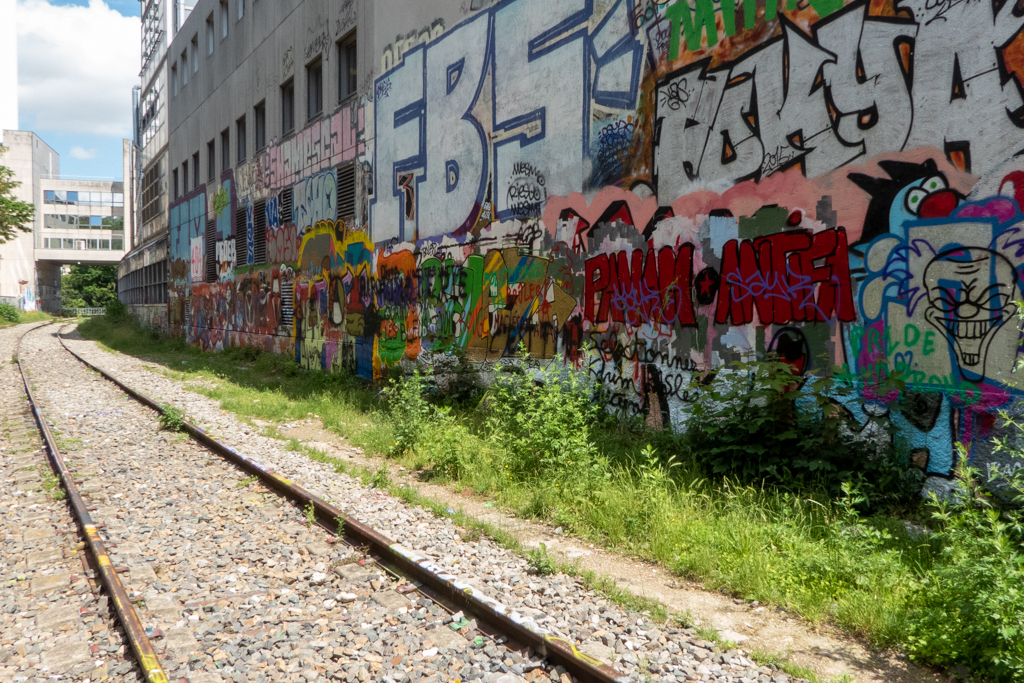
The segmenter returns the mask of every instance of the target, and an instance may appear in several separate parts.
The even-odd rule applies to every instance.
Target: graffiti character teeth
[[[924,277],[928,290],[928,307],[925,313],[925,318],[945,335],[962,371],[966,368],[983,376],[985,355],[996,332],[1016,313],[1017,279],[1015,269],[1004,256],[988,249],[977,247],[958,247],[938,254],[926,267]]]

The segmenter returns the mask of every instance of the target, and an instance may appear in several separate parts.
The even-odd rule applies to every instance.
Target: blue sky
[[[17,17],[19,97],[19,129],[33,131],[60,154],[61,175],[67,177],[90,177],[122,180],[122,139],[132,137],[132,87],[139,83],[140,52],[139,3],[128,0],[92,0],[88,2],[63,0],[18,0]]]

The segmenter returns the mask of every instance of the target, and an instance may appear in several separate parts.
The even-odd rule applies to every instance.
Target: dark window
[[[212,181],[216,175],[216,164],[215,141],[211,139],[208,143],[207,147],[208,167],[208,179]]]
[[[255,149],[258,151],[263,149],[266,144],[266,118],[265,101],[258,103],[254,109],[255,133]]]
[[[208,55],[212,55],[214,51],[214,23],[213,14],[211,13],[206,20],[206,25],[207,45]]]
[[[323,106],[322,59],[319,57],[306,67],[307,105],[307,120],[313,118],[321,113]]]
[[[354,32],[337,43],[338,62],[338,101],[343,100],[355,94],[357,75],[356,37]]]
[[[295,123],[294,118],[294,81],[290,80],[281,86],[281,104],[282,134],[290,133],[294,128]]]
[[[293,223],[293,192],[292,188],[287,188],[279,193],[278,209],[279,225],[287,225]]]
[[[229,169],[231,164],[230,159],[230,142],[229,129],[226,128],[222,131],[220,136],[221,140],[221,169],[223,173]]]
[[[188,192],[189,173],[188,172],[188,161],[184,161],[182,164],[182,190],[183,194],[187,194]]]
[[[206,256],[204,264],[205,268],[205,281],[209,283],[217,281],[216,239],[216,219],[211,219],[206,222],[205,239],[205,252]]]
[[[198,151],[193,154],[192,160],[193,164],[193,189],[199,186],[201,181],[200,178],[200,160],[199,153]]]
[[[266,200],[261,200],[254,203],[253,210],[253,234],[254,256],[254,264],[265,264],[267,256],[266,239],[266,228],[267,224],[266,207]]]
[[[221,38],[226,38],[228,34],[229,9],[227,0],[222,0],[220,4]]]
[[[236,121],[236,134],[237,156],[237,162],[241,162],[245,160],[246,156],[246,123],[244,115]]]
[[[173,195],[174,199],[178,199],[179,195],[179,181],[178,170],[174,168],[172,175]]]
[[[172,96],[175,97],[178,95],[179,86],[178,75],[178,69],[177,65],[172,65],[171,70],[172,92]]]
[[[235,224],[236,228],[235,241],[236,262],[238,266],[247,265],[247,229],[246,208],[240,204],[236,210]]]
[[[352,163],[345,166],[338,167],[337,172],[337,215],[338,219],[347,221],[354,218],[356,213],[356,164]]]

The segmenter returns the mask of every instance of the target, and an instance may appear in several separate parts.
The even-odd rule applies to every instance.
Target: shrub
[[[120,300],[114,299],[106,304],[105,316],[108,321],[112,323],[119,324],[128,321],[130,317],[127,307]]]
[[[891,446],[856,440],[846,427],[846,411],[835,400],[853,390],[839,385],[831,378],[798,376],[789,364],[774,360],[734,363],[731,369],[720,373],[709,383],[693,387],[698,397],[692,408],[692,416],[686,436],[694,452],[699,452],[711,474],[731,478],[743,483],[765,482],[790,488],[823,487],[833,496],[840,495],[842,483],[852,481],[873,500],[884,498],[908,499],[915,490],[906,465]]]
[[[591,437],[591,426],[594,416],[590,385],[578,374],[567,369],[557,356],[544,369],[532,374],[525,370],[526,359],[517,365],[496,365],[495,379],[486,401],[487,419],[486,426],[490,437],[504,453],[510,477],[522,481],[536,478],[584,485],[594,477],[603,477],[607,470],[607,460],[601,456]]]
[[[388,403],[388,412],[391,418],[395,442],[390,451],[390,455],[400,455],[415,449],[431,412],[430,407],[424,395],[424,379],[417,370],[410,376],[395,378],[382,392]]]
[[[0,320],[12,323],[18,323],[20,320],[20,314],[18,309],[10,304],[0,303]]]
[[[932,494],[932,515],[943,549],[932,570],[923,577],[915,601],[917,611],[909,629],[908,650],[913,658],[941,665],[965,664],[975,673],[993,681],[1024,681],[1024,514],[1018,509],[1000,510],[982,490],[979,471],[966,466],[966,456],[962,451],[958,472],[965,494],[954,502],[940,501]],[[1009,484],[1018,493],[1017,502],[1024,503],[1024,487],[1019,473]]]

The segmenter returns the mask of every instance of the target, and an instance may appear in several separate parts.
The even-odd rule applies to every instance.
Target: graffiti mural
[[[649,0],[506,0],[473,5],[374,49],[382,67],[361,90],[362,97],[268,147],[209,192],[230,194],[230,215],[217,214],[216,254],[203,253],[207,200],[202,190],[173,204],[170,324],[207,349],[246,344],[288,354],[305,367],[381,380],[393,367],[442,366],[457,357],[480,369],[521,352],[537,363],[567,362],[603,384],[610,409],[658,428],[684,429],[699,382],[731,362],[774,353],[801,374],[829,372],[856,389],[857,399],[841,401],[852,434],[887,440],[897,433],[931,483],[949,476],[957,446],[965,446],[979,467],[1019,467],[991,446],[1005,428],[997,412],[1014,406],[1024,254],[1024,102],[1024,15],[1008,4],[816,0],[725,3]],[[208,258],[217,259],[217,282],[203,282]],[[905,391],[881,389],[888,376],[902,379]]]

